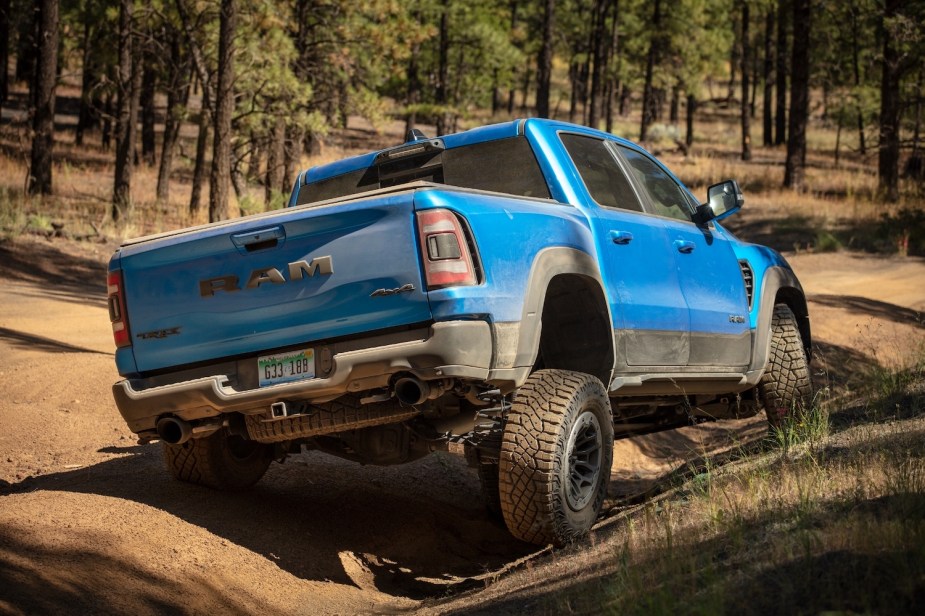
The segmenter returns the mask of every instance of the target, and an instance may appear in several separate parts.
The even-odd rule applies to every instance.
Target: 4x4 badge
[[[745,323],[745,317],[740,315],[729,315],[729,322],[738,324]]]
[[[395,295],[408,292],[413,292],[415,289],[414,285],[409,283],[397,288],[389,289],[382,288],[377,290],[370,294],[370,297],[379,297]]]

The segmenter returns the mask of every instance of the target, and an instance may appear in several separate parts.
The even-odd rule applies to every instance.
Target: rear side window
[[[592,137],[573,134],[561,134],[561,139],[591,196],[598,204],[608,207],[641,212],[643,211],[641,204],[629,181],[603,140]]]
[[[692,221],[692,213],[689,200],[685,192],[666,172],[647,156],[635,150],[622,146],[618,146],[620,152],[626,160],[633,174],[649,195],[655,214],[688,222]]]
[[[376,189],[422,180],[473,189],[497,192],[527,197],[550,198],[548,186],[527,138],[520,136],[458,147],[402,160],[399,168],[392,163],[387,171],[375,165],[300,187],[297,205],[352,195]]]
[[[529,143],[524,136],[479,143],[468,146],[446,150],[443,154],[443,166],[444,180],[446,184],[468,188],[505,193],[527,197],[550,198],[550,193],[544,177]]]

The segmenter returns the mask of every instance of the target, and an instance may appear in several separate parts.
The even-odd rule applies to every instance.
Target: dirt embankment
[[[315,453],[294,456],[273,468],[255,489],[241,493],[220,493],[173,482],[162,469],[159,445],[138,446],[116,411],[109,390],[116,377],[104,297],[105,261],[111,247],[25,239],[0,244],[0,519],[0,613],[103,612],[159,613],[164,611],[299,614],[414,611],[426,600],[487,586],[499,576],[546,552],[517,542],[482,510],[477,479],[460,458],[438,454],[405,467],[364,467]],[[925,263],[914,259],[901,260],[836,254],[795,256],[792,261],[810,298],[820,382],[850,383],[852,373],[875,361],[894,361],[925,338]],[[715,453],[763,433],[761,417],[733,424],[709,424],[618,441],[612,475],[612,507],[641,497],[667,475],[707,452]],[[467,595],[468,606],[478,606],[479,594]]]

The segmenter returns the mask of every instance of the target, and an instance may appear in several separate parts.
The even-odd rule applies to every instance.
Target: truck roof
[[[524,135],[528,122],[531,127],[550,130],[570,130],[605,136],[625,144],[635,146],[632,142],[591,128],[560,121],[537,118],[517,119],[511,121],[478,127],[468,130],[438,137],[444,148],[449,149],[489,141]],[[297,185],[309,184],[370,167],[382,152],[386,152],[393,148],[388,148],[309,168],[299,175]],[[400,147],[407,144],[398,144],[394,147]]]
[[[449,149],[481,142],[513,137],[523,133],[522,126],[525,120],[515,120],[507,122],[480,127],[465,131],[439,137],[445,148]],[[322,180],[369,167],[380,153],[388,150],[372,152],[309,168],[299,178],[301,184],[313,183]]]

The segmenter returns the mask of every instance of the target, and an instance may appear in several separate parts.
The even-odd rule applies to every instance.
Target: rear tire
[[[191,439],[184,443],[175,445],[163,443],[164,458],[167,468],[175,479],[216,489],[229,490],[243,489],[254,485],[265,473],[273,458],[273,446],[263,444],[234,435],[229,435],[221,430],[207,437],[196,439]]]
[[[786,304],[776,304],[772,319],[770,348],[767,368],[758,386],[760,399],[766,411],[768,422],[772,428],[777,428],[811,407],[813,397],[812,384],[805,348],[801,338],[796,318],[791,309]]]
[[[532,374],[517,393],[508,415],[503,437],[500,461],[500,503],[506,526],[516,538],[539,545],[553,544],[560,547],[586,536],[599,515],[609,482],[613,451],[613,428],[609,397],[599,379],[587,374],[562,370],[541,370]]]

